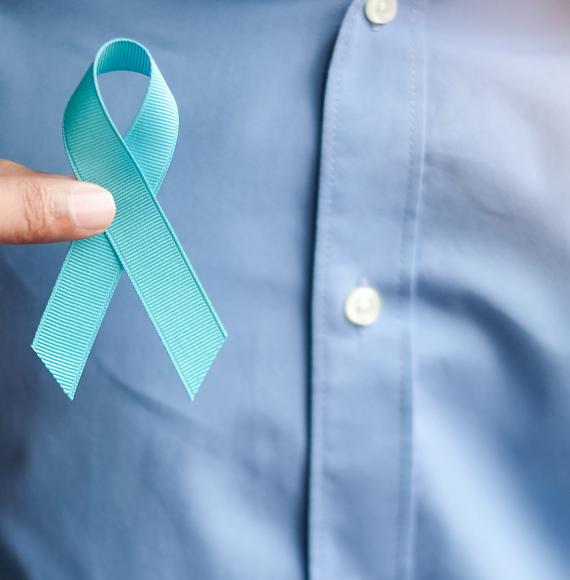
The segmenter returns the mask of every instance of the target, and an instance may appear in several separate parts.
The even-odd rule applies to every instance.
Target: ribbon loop
[[[63,133],[66,150],[77,179],[96,183],[112,192],[117,208],[115,220],[104,234],[72,243],[37,330],[32,346],[67,395],[73,398],[86,361],[123,269],[127,273],[191,397],[195,394],[225,339],[227,334],[155,197],[159,189],[173,154],[178,132],[178,110],[173,96],[148,51],[136,41],[121,39],[109,42],[102,47],[68,103],[64,114]],[[142,105],[125,138],[117,130],[104,105],[97,83],[97,75],[119,70],[137,72],[149,76],[149,85]]]

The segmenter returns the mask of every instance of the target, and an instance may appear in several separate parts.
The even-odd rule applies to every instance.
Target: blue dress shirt
[[[89,0],[9,0],[0,3],[0,156],[46,171],[69,173],[59,128],[65,103],[101,44],[114,37],[131,37],[148,46],[178,101],[181,118],[179,144],[160,195],[161,203],[230,335],[194,402],[190,401],[131,285],[123,278],[100,331],[75,400],[71,404],[29,346],[66,251],[66,244],[0,247],[0,580],[564,580],[570,577],[570,8],[565,0],[400,0],[396,19],[381,26],[367,20],[363,0]],[[102,79],[105,99],[118,126],[127,127],[145,87],[141,78],[119,73]],[[379,318],[367,326],[355,326],[344,313],[347,296],[357,286],[373,287],[383,299]]]

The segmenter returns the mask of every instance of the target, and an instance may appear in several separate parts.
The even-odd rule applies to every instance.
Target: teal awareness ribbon
[[[113,193],[116,206],[116,217],[107,231],[92,238],[72,242],[31,345],[69,398],[73,398],[95,338],[122,273],[126,272],[157,331],[190,396],[194,396],[227,336],[226,332],[190,264],[156,198],[174,151],[178,132],[178,112],[175,100],[149,52],[137,42],[119,38],[103,45],[69,101],[64,114],[63,134],[66,151],[77,179],[96,183]],[[97,81],[98,75],[113,71],[132,71],[149,77],[148,89],[140,109],[124,139],[115,126],[103,103]]]

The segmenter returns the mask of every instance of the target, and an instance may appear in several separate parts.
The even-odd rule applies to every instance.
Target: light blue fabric
[[[387,26],[373,26],[365,18],[362,1],[336,0],[51,1],[0,2],[0,155],[45,171],[69,172],[59,128],[65,104],[97,48],[111,37],[135,37],[150,49],[177,100],[180,113],[180,139],[160,193],[160,203],[231,335],[192,404],[132,286],[123,275],[102,325],[72,406],[28,346],[68,245],[0,248],[0,578],[12,580],[184,580],[566,580],[570,575],[570,219],[570,6],[561,0],[399,1],[398,17]],[[146,88],[136,75],[113,73],[99,80],[112,117],[124,133]],[[346,320],[342,306],[349,291],[364,280],[382,293],[384,307],[376,324],[358,329]]]
[[[193,397],[227,336],[225,329],[218,318],[160,206],[155,198],[172,158],[178,133],[179,118],[175,100],[160,72],[147,50],[137,42],[125,38],[107,42],[101,49],[71,97],[64,114],[63,133],[66,151],[77,179],[99,184],[113,194],[117,208],[115,218],[106,233],[72,243],[31,346],[72,400],[98,331],[123,270],[127,272],[189,394]],[[98,87],[98,75],[118,71],[130,71],[151,77],[143,103],[124,140],[116,129],[105,108]]]

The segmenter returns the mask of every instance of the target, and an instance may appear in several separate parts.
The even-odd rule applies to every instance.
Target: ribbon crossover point
[[[188,392],[193,398],[226,338],[227,334],[190,264],[156,198],[174,151],[178,133],[178,110],[173,96],[149,52],[140,43],[127,39],[116,39],[103,45],[69,101],[64,114],[63,135],[66,151],[77,180],[95,182],[113,193],[117,209],[115,219],[107,231],[92,238],[72,242],[31,345],[69,398],[73,399],[89,353],[121,275],[125,271],[139,296]],[[138,114],[124,137],[118,132],[105,107],[98,87],[97,76],[112,71],[131,71],[149,76],[148,89]]]

